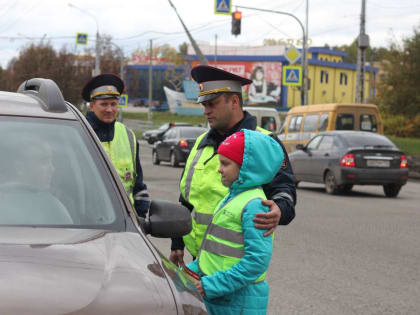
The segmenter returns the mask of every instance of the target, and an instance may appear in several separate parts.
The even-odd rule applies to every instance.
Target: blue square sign
[[[231,14],[231,9],[232,5],[231,0],[215,0],[215,14],[225,14],[227,15]]]
[[[284,66],[283,69],[283,85],[290,86],[301,86],[302,84],[302,67],[300,66]]]

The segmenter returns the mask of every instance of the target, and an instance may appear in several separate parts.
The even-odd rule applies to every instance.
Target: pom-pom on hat
[[[243,131],[239,131],[226,138],[219,146],[217,153],[223,155],[228,158],[241,165],[242,165],[243,160],[244,148],[244,133]]]

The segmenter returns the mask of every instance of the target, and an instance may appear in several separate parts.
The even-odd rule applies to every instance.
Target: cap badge
[[[106,90],[108,91],[112,91],[112,89],[113,91],[112,86],[106,86]]]

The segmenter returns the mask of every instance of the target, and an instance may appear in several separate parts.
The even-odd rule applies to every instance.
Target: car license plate
[[[390,166],[390,161],[386,160],[367,160],[367,166],[370,167],[374,167],[389,168]]]

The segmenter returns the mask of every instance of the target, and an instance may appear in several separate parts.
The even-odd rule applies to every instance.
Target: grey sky
[[[67,49],[82,53],[84,47],[75,45],[75,36],[77,32],[86,32],[93,40],[98,26],[100,33],[105,33],[112,36],[115,43],[123,48],[125,56],[130,56],[135,49],[148,47],[149,39],[153,38],[156,45],[167,43],[175,47],[188,40],[179,21],[167,0],[122,0],[118,1],[100,0],[73,0],[69,1],[57,0],[0,0],[0,63],[4,68],[13,56],[17,56],[22,47],[32,42],[39,42],[42,36],[57,48],[67,45]],[[302,30],[293,18],[283,15],[259,12],[243,9],[242,34],[236,38],[230,34],[231,20],[230,15],[214,15],[214,0],[172,0],[182,18],[191,31],[196,40],[214,43],[216,33],[219,45],[261,45],[264,38],[288,39],[292,38],[296,40],[302,38]],[[361,0],[309,0],[309,36],[313,46],[350,44],[359,31]],[[413,34],[413,28],[420,25],[420,2],[416,0],[367,0],[367,19],[366,30],[370,38],[372,47],[387,46],[391,39],[400,40]],[[305,23],[305,0],[233,0],[233,6],[240,5],[276,10],[292,13]],[[89,14],[68,6],[71,3]],[[93,48],[94,42],[90,41],[89,45]]]

